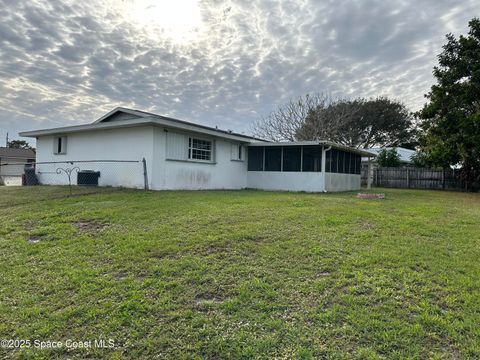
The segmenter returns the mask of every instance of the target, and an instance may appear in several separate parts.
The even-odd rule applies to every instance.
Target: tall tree
[[[332,100],[328,95],[316,93],[318,94],[310,94],[291,100],[287,103],[278,107],[267,116],[256,122],[253,127],[253,134],[258,137],[266,140],[275,141],[295,141],[300,127],[302,127],[309,113],[316,108],[325,108]]]
[[[412,119],[408,110],[402,103],[383,97],[372,99],[335,99],[323,94],[313,94],[299,98],[279,107],[268,116],[255,123],[253,131],[254,135],[272,141],[316,140],[323,139],[337,142],[344,145],[360,148],[367,148],[375,146],[413,146],[414,135]]]
[[[301,140],[326,139],[351,147],[362,148],[369,148],[375,146],[401,146],[407,144],[412,146],[415,135],[413,119],[403,103],[383,97],[372,99],[337,100],[324,107],[318,107],[310,111],[304,123],[297,131],[297,138]]]
[[[422,126],[424,133],[420,140],[425,162],[430,165],[446,167],[460,165],[464,179],[469,183],[475,180],[475,174],[480,172],[480,19],[474,18],[469,23],[469,29],[468,36],[461,35],[458,39],[450,33],[446,36],[447,42],[443,47],[443,51],[438,57],[438,66],[434,67],[433,73],[437,83],[431,87],[431,91],[426,96],[428,102],[418,114],[419,118],[423,119]]]
[[[8,142],[7,147],[11,148],[24,149],[29,149],[34,150],[34,148],[29,145],[29,143],[24,140],[13,140]]]

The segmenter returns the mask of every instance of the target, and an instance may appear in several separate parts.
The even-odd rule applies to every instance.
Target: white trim
[[[167,158],[164,160],[168,161],[181,162],[192,163],[209,164],[213,165],[218,164],[215,162],[198,160],[190,159],[177,159]]]
[[[187,159],[192,162],[208,163],[212,163],[215,162],[215,143],[213,139],[204,138],[193,135],[189,135],[187,141]],[[197,159],[192,157],[193,151],[193,150],[204,151],[208,151],[210,154],[210,159]],[[210,144],[210,149],[208,150],[196,148],[193,148],[193,140],[197,140],[207,142],[211,143]]]
[[[59,136],[54,136],[53,139],[53,154],[56,155],[66,155],[67,151],[67,136],[63,136],[61,135]],[[59,139],[61,142],[60,151],[58,151],[58,149]]]
[[[232,142],[230,146],[230,160],[233,161],[244,162],[246,157],[245,152],[245,146],[241,143],[236,142]]]

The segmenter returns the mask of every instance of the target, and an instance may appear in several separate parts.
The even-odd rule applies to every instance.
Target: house
[[[36,171],[41,184],[67,184],[66,176],[58,176],[59,168],[73,166],[100,172],[99,185],[139,188],[147,187],[154,190],[177,189],[235,189],[252,188],[272,190],[307,191],[339,191],[354,190],[360,188],[360,168],[362,156],[373,156],[369,152],[345,147],[327,141],[280,143],[267,142],[248,136],[141,111],[124,108],[116,108],[91,124],[23,132],[22,136],[37,138],[37,160]],[[143,170],[139,165],[140,159],[145,159]]]
[[[362,157],[362,167],[361,184],[366,185],[369,177],[371,178],[373,177],[373,173],[378,166],[376,162],[367,157]],[[400,147],[394,147],[397,153],[401,164],[400,166],[403,167],[413,166],[413,157],[416,153],[416,151]],[[378,147],[368,149],[368,151],[376,156],[383,150],[390,150],[394,148],[390,147],[386,147],[384,148]],[[368,170],[370,166],[370,171]]]
[[[36,155],[34,151],[30,149],[12,148],[4,147],[0,147],[0,185],[22,185],[22,175],[24,172],[24,168],[26,164],[35,162]]]

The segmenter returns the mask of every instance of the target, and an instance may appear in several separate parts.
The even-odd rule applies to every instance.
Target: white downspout
[[[321,170],[323,174],[324,180],[323,192],[327,192],[326,187],[326,152],[331,150],[332,146],[327,147],[329,148],[322,147],[322,161]]]

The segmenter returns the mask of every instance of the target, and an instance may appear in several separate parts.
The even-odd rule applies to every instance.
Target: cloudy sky
[[[253,122],[290,98],[313,92],[324,92],[334,96],[365,97],[384,95],[400,99],[414,111],[420,107],[433,80],[431,72],[448,32],[456,34],[465,33],[469,19],[480,14],[479,0],[360,0],[356,1],[320,0],[211,0],[0,0],[0,146],[4,146],[4,138],[7,130],[14,139],[18,131],[91,122],[116,106],[126,106],[247,133]]]

